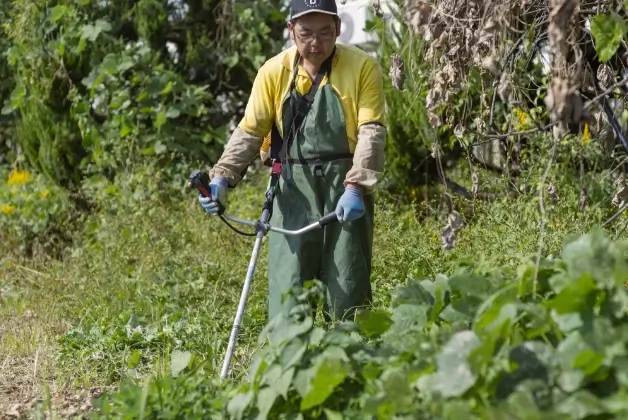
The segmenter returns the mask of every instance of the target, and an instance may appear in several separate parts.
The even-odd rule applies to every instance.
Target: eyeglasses
[[[318,39],[321,41],[328,41],[335,37],[336,34],[335,31],[328,31],[318,34],[298,34],[293,31],[296,38],[305,43],[310,43],[314,41],[314,39]]]

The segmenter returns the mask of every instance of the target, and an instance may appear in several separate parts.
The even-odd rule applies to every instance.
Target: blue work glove
[[[353,221],[363,216],[365,209],[364,203],[361,192],[357,189],[352,187],[347,187],[339,200],[335,211],[338,219],[341,223]]]
[[[219,210],[218,201],[224,207],[225,207],[228,188],[228,183],[225,179],[216,177],[211,180],[209,184],[209,191],[212,198],[211,202],[209,197],[205,197],[199,193],[199,201],[204,210],[208,213],[212,215],[217,215]]]

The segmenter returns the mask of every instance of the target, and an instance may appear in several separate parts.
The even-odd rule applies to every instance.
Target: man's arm
[[[354,153],[353,166],[347,174],[343,185],[356,187],[364,193],[370,194],[377,182],[381,179],[384,169],[384,151],[386,140],[385,113],[385,103],[382,74],[378,63],[373,60],[368,60],[362,70],[360,77],[360,84],[358,102],[358,128],[357,143]]]
[[[270,131],[274,117],[273,88],[273,80],[266,66],[262,66],[259,70],[254,81],[250,97],[246,107],[244,116],[230,137],[220,158],[210,171],[210,178],[219,177],[226,179],[230,186],[235,186],[241,179],[241,174],[252,161],[260,149],[264,136]]]

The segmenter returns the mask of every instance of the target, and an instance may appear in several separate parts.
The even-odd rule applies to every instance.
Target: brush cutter
[[[224,207],[219,203],[218,216],[232,229],[242,235],[256,237],[240,299],[234,321],[225,357],[221,371],[221,380],[225,379],[228,373],[237,338],[238,331],[244,312],[247,298],[257,262],[259,251],[263,237],[270,231],[292,236],[301,235],[312,230],[323,227],[338,220],[335,212],[330,213],[313,223],[297,230],[288,230],[274,226],[269,223],[272,216],[273,203],[275,196],[275,189],[281,173],[281,163],[273,163],[259,222],[238,218],[224,213]],[[210,180],[207,173],[196,170],[191,173],[187,188],[195,188],[205,197],[211,197],[209,184]],[[227,220],[254,227],[256,232],[250,233],[241,232],[230,224]]]

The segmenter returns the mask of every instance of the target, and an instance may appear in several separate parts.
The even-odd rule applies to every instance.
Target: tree
[[[283,47],[284,6],[277,0],[235,2],[223,0],[126,0],[115,2],[16,0],[4,26],[10,43],[8,58],[15,81],[10,107],[19,116],[18,139],[31,165],[64,187],[77,188],[84,176],[99,173],[111,176],[140,162],[150,162],[160,165],[196,160],[212,164],[221,150],[231,123],[240,117],[257,68]]]

